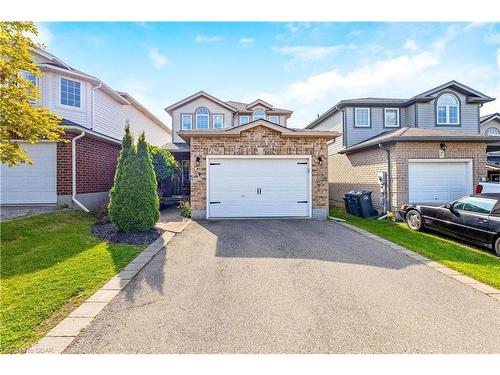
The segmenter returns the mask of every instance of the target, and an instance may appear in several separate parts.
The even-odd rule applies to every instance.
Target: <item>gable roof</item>
[[[312,130],[288,128],[284,126],[276,124],[264,119],[259,119],[248,123],[228,128],[221,129],[189,130],[179,131],[177,134],[189,144],[191,138],[206,137],[239,137],[241,133],[255,127],[262,126],[280,132],[283,137],[310,137],[323,138],[330,140],[337,138],[341,134],[333,131],[316,131]]]
[[[498,113],[494,113],[480,117],[480,124],[482,125],[492,120],[495,120],[500,121],[500,113],[496,112]]]
[[[233,112],[237,111],[237,108],[234,107],[226,102],[222,101],[215,97],[203,91],[200,91],[179,101],[165,108],[164,108],[167,113],[172,114],[171,112],[175,109],[196,99],[200,97],[203,97]]]
[[[355,105],[380,106],[392,105],[399,107],[404,107],[417,102],[428,102],[434,99],[432,95],[444,89],[451,88],[461,92],[467,95],[467,103],[484,103],[496,100],[457,81],[453,80],[446,83],[419,94],[408,99],[398,98],[383,98],[373,97],[350,99],[340,101],[321,115],[306,126],[306,128],[313,128],[324,120],[332,115],[339,110],[346,106]]]
[[[170,128],[151,112],[129,94],[125,92],[117,91],[116,92],[124,98],[133,106],[158,125],[171,134],[171,132]]]
[[[349,153],[386,144],[395,142],[414,141],[431,141],[442,142],[449,141],[474,142],[472,141],[481,142],[481,141],[490,143],[495,141],[492,137],[479,134],[472,134],[464,132],[429,129],[408,127],[403,127],[403,128],[387,131],[374,136],[352,146],[340,151],[340,153]]]
[[[253,111],[251,108],[259,104],[269,109],[267,112],[271,114],[283,114],[292,115],[293,111],[285,109],[275,107],[268,103],[260,99],[258,99],[248,104],[243,102],[235,101],[227,101],[226,103],[236,108],[238,112],[245,113],[252,113]]]

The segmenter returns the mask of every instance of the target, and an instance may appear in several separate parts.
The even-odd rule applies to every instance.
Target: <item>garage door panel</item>
[[[208,208],[210,217],[272,217],[295,216],[305,217],[309,216],[309,176],[308,159],[287,159],[237,158],[235,159],[215,159],[210,161],[209,172],[208,191],[209,195]]]
[[[33,164],[22,164],[10,168],[5,165],[1,165],[1,195],[0,199],[2,204],[51,204],[57,202],[56,183],[56,170],[57,146],[53,143],[39,143],[35,144],[23,144],[22,147],[26,149],[29,157],[33,160]]]
[[[467,161],[458,161],[448,162],[436,161],[434,162],[409,162],[408,168],[409,198],[409,203],[444,203],[468,194],[472,192],[472,187],[470,166]]]

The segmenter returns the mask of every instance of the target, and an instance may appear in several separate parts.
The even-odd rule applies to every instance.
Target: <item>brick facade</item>
[[[383,208],[380,199],[380,188],[377,178],[377,172],[387,171],[387,156],[385,150],[378,148],[373,148],[347,154],[337,154],[329,156],[329,181],[330,203],[336,205],[343,205],[343,194],[349,190],[360,189],[373,191],[372,199],[374,206],[378,209]],[[439,159],[440,142],[399,142],[386,147],[390,151],[391,165],[391,209],[395,210],[408,201],[408,159]],[[444,159],[473,159],[473,185],[477,184],[481,176],[486,176],[486,142],[446,142],[447,147]]]
[[[294,137],[282,137],[281,133],[272,129],[262,126],[257,126],[241,133],[240,137],[216,137],[218,136],[195,137],[191,139],[191,204],[193,211],[197,210],[201,211],[206,209],[206,155],[312,155],[312,209],[328,210],[328,176],[327,143],[324,138]],[[200,157],[200,164],[196,166],[196,157]],[[324,162],[320,165],[317,157],[321,157]]]
[[[115,171],[118,157],[121,145],[102,141],[88,136],[85,136],[77,141],[76,149],[77,157],[77,194],[86,193],[105,192],[110,190],[113,184]],[[68,133],[63,137],[69,141],[66,143],[58,143],[57,148],[57,195],[72,194],[72,178],[71,139],[77,135]]]

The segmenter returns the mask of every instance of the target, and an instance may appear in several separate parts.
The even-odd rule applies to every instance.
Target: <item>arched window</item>
[[[486,135],[491,136],[498,136],[500,135],[500,131],[496,128],[495,127],[491,127],[486,130]]]
[[[209,112],[207,108],[202,107],[197,109],[195,113],[196,117],[196,128],[199,129],[207,129],[209,126]]]
[[[265,111],[261,109],[256,109],[253,113],[253,119],[254,121],[260,119],[264,119],[265,117]]]
[[[447,93],[440,96],[437,101],[437,109],[436,113],[438,125],[459,125],[460,121],[459,115],[460,111],[459,107],[460,103],[458,99],[455,95]]]

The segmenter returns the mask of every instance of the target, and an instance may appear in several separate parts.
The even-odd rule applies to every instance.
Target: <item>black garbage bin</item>
[[[367,217],[374,216],[374,212],[375,212],[373,208],[371,196],[372,192],[370,191],[359,191],[355,193],[355,199],[359,214],[359,216],[366,218]]]
[[[354,215],[359,216],[359,211],[358,206],[356,200],[356,191],[350,191],[347,193],[345,193],[343,199],[345,203],[346,211],[350,214]]]

